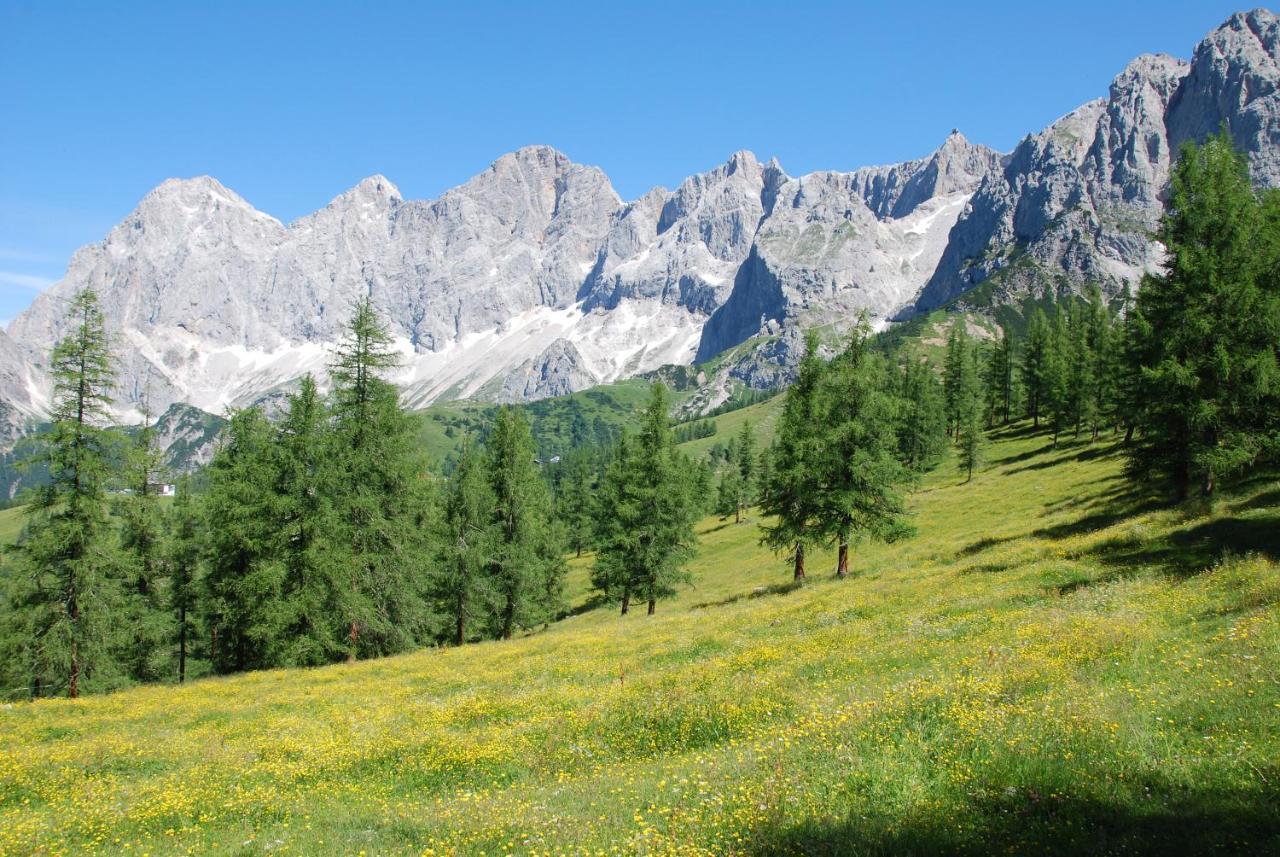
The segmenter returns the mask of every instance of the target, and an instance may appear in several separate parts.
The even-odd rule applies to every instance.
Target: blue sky
[[[1188,58],[1198,40],[1242,5],[1226,2],[882,3],[840,2],[453,3],[45,2],[0,0],[0,320],[19,312],[42,286],[60,277],[74,248],[99,240],[155,185],[170,176],[213,175],[259,208],[287,222],[317,208],[365,176],[383,172],[409,197],[430,198],[476,174],[503,153],[534,142],[554,145],[577,161],[602,166],[624,199],[716,165],[738,148],[778,157],[790,174],[904,160],[929,153],[954,126],[971,139],[1003,150],[1088,99],[1105,94],[1110,80],[1138,53],[1161,51]]]

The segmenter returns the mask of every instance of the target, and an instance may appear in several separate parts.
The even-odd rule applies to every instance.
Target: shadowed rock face
[[[407,201],[384,176],[371,176],[315,213],[285,226],[210,178],[166,181],[102,240],[75,253],[64,278],[14,321],[0,347],[0,402],[9,431],[44,408],[49,384],[41,372],[53,343],[65,334],[61,311],[72,292],[88,284],[98,291],[119,347],[121,412],[145,398],[158,410],[182,401],[213,411],[254,401],[324,367],[355,299],[368,295],[388,321],[404,355],[406,401],[418,406],[441,396],[489,395],[513,401],[555,395],[674,363],[704,360],[757,335],[782,333],[812,324],[847,324],[863,312],[873,320],[941,305],[999,274],[999,297],[1011,299],[1027,289],[1098,282],[1113,295],[1159,264],[1161,249],[1151,238],[1177,148],[1224,127],[1248,154],[1254,178],[1264,186],[1280,183],[1280,26],[1273,14],[1262,10],[1234,15],[1196,48],[1190,62],[1160,55],[1139,56],[1114,79],[1106,97],[1084,104],[1003,156],[954,132],[930,156],[897,164],[792,177],[775,161],[762,164],[749,152],[735,153],[725,164],[624,204],[603,172],[541,145],[501,156],[488,170],[432,201]],[[797,336],[783,336],[758,353],[760,366],[735,363],[734,375],[752,385],[785,381]]]
[[[1237,146],[1248,154],[1252,176],[1260,186],[1280,186],[1280,25],[1270,11],[1237,13],[1200,43],[1189,63],[1163,55],[1144,55],[1134,60],[1113,81],[1107,98],[1087,104],[1017,145],[1004,170],[990,172],[957,223],[938,266],[916,302],[917,309],[934,308],[1003,271],[1005,294],[1013,295],[1053,280],[1077,286],[1093,280],[1113,295],[1159,265],[1162,251],[1150,236],[1158,224],[1171,167],[1180,147],[1226,128]]]

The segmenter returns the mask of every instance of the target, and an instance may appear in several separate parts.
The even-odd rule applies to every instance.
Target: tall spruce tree
[[[984,424],[985,398],[978,380],[981,360],[980,351],[975,347],[970,350],[965,362],[967,367],[962,373],[960,422],[957,434],[961,467],[966,470],[966,481],[971,481],[974,470],[980,463],[982,448],[985,442]]]
[[[201,511],[191,489],[190,479],[179,482],[171,516],[171,535],[166,547],[170,572],[170,587],[168,593],[168,605],[173,627],[173,636],[177,649],[177,678],[179,683],[184,683],[188,673],[188,661],[192,656],[200,629],[199,618],[199,607],[203,583],[204,545]]]
[[[287,409],[275,433],[273,464],[277,545],[283,572],[278,610],[280,634],[271,644],[271,665],[318,665],[342,659],[347,653],[348,640],[341,618],[347,590],[347,578],[340,564],[345,560],[332,537],[340,522],[333,502],[338,488],[327,410],[311,374],[303,376],[298,391],[288,397]]]
[[[648,510],[647,518],[642,520],[635,551],[633,580],[638,594],[647,600],[649,616],[654,614],[657,600],[674,594],[676,586],[691,579],[685,567],[693,553],[696,541],[693,527],[697,509],[689,493],[690,482],[683,476],[690,465],[686,457],[676,449],[670,427],[668,390],[661,381],[651,384],[649,401],[643,414],[635,446],[635,467],[632,473],[640,480],[641,498]]]
[[[168,647],[172,634],[171,617],[166,607],[169,570],[165,540],[167,522],[157,493],[165,477],[161,453],[155,441],[155,430],[149,408],[144,404],[142,411],[143,421],[134,433],[125,456],[124,493],[119,497],[118,512],[121,521],[120,536],[124,557],[129,566],[128,578],[123,589],[123,614],[119,617],[127,639],[122,653],[126,669],[134,680],[146,682],[159,680],[167,675],[171,666],[171,653]]]
[[[1224,132],[1199,146],[1185,146],[1175,167],[1159,236],[1168,253],[1164,272],[1146,278],[1137,296],[1134,333],[1140,341],[1134,351],[1140,376],[1139,431],[1129,457],[1136,470],[1154,472],[1171,479],[1180,498],[1188,496],[1195,485],[1211,503],[1221,476],[1244,469],[1269,448],[1280,399],[1280,290],[1276,272],[1280,262],[1276,214],[1280,207],[1273,193],[1261,200],[1250,184],[1247,163]]]
[[[499,638],[510,639],[518,627],[531,627],[552,617],[559,609],[559,595],[564,569],[557,530],[554,526],[549,492],[539,472],[529,425],[522,411],[513,407],[504,407],[499,412],[487,443],[487,455],[489,482],[494,498],[493,521],[495,532],[491,564],[492,585],[496,594],[497,606],[493,629]]]
[[[936,370],[929,363],[909,356],[903,363],[898,379],[898,424],[897,428],[899,456],[906,466],[916,472],[924,471],[936,463],[945,452],[947,446],[945,405]]]
[[[465,643],[473,620],[484,621],[497,609],[494,587],[495,580],[489,573],[494,558],[495,538],[493,515],[496,501],[489,483],[484,458],[467,437],[463,443],[456,468],[445,491],[436,542],[437,548],[436,566],[431,588],[432,596],[451,620],[447,632],[455,646]]]
[[[796,381],[788,389],[770,455],[772,463],[771,480],[761,511],[776,520],[762,527],[762,543],[777,551],[789,553],[795,581],[806,577],[805,552],[824,540],[824,510],[813,480],[824,468],[827,456],[821,429],[824,413],[821,385],[824,367],[818,353],[818,342],[813,332],[806,335],[806,353],[800,364]]]
[[[223,673],[274,666],[272,650],[282,634],[279,606],[286,571],[280,560],[273,429],[259,408],[253,407],[232,414],[222,433],[219,446],[206,471],[208,486],[200,505],[206,537],[206,561],[201,602],[204,622],[209,632],[208,654],[214,670]]]
[[[1049,378],[1051,370],[1052,332],[1043,310],[1037,307],[1029,320],[1025,343],[1022,349],[1022,376],[1027,414],[1033,421],[1033,427],[1038,429],[1048,396]]]
[[[821,399],[828,403],[820,429],[824,449],[823,466],[812,484],[822,506],[819,527],[828,540],[838,544],[837,577],[845,577],[848,572],[850,543],[866,538],[892,542],[912,532],[905,520],[905,503],[898,489],[910,480],[910,473],[897,458],[896,405],[881,357],[870,349],[870,329],[864,319],[855,330],[846,349],[833,360],[819,385]]]
[[[331,366],[334,456],[339,489],[335,495],[337,568],[346,569],[341,605],[348,659],[402,651],[431,636],[436,620],[424,595],[429,547],[424,542],[429,483],[410,417],[399,406],[397,388],[384,377],[400,363],[391,336],[367,297],[359,301]]]
[[[26,529],[15,549],[13,600],[5,617],[9,647],[6,667],[25,676],[34,697],[62,691],[74,699],[85,689],[105,689],[122,679],[118,659],[120,612],[123,606],[123,582],[128,569],[108,519],[106,484],[110,474],[112,433],[104,427],[115,379],[108,335],[96,293],[87,287],[73,295],[66,317],[69,333],[53,349],[50,366],[53,385],[51,427],[39,459],[48,469],[49,483],[36,492]]]

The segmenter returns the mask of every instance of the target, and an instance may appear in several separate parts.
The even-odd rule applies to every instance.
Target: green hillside
[[[679,448],[689,456],[696,459],[704,456],[718,443],[726,445],[740,431],[743,424],[749,421],[753,429],[757,443],[757,448],[767,447],[772,441],[774,435],[776,422],[786,399],[782,396],[777,396],[763,402],[733,411],[711,418],[716,425],[716,433],[709,437],[696,439],[680,444]]]
[[[524,638],[310,670],[270,671],[78,700],[0,706],[0,854],[95,852],[115,854],[541,854],[1134,853],[1273,852],[1280,844],[1280,480],[1256,476],[1207,515],[1161,506],[1129,490],[1116,448],[1107,444],[1050,446],[1047,437],[1021,429],[1002,433],[971,485],[949,463],[930,475],[910,500],[919,536],[900,545],[857,548],[851,580],[832,580],[830,554],[810,558],[811,583],[794,587],[785,561],[759,548],[757,522],[703,521],[694,585],[650,617],[585,608],[588,558],[572,563],[575,615]]]

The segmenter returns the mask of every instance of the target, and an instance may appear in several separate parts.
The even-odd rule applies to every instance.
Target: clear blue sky
[[[259,208],[287,222],[320,206],[368,174],[384,173],[410,198],[433,197],[480,171],[503,153],[527,144],[550,143],[578,161],[601,166],[625,199],[722,162],[738,148],[778,158],[791,174],[896,161],[927,154],[954,128],[1001,151],[1088,99],[1105,94],[1110,80],[1135,54],[1162,51],[1187,58],[1200,38],[1242,5],[1217,1],[1041,3],[679,2],[446,3],[50,2],[0,0],[0,320],[22,309],[41,286],[60,277],[74,248],[101,239],[153,186],[170,176],[213,175]]]

